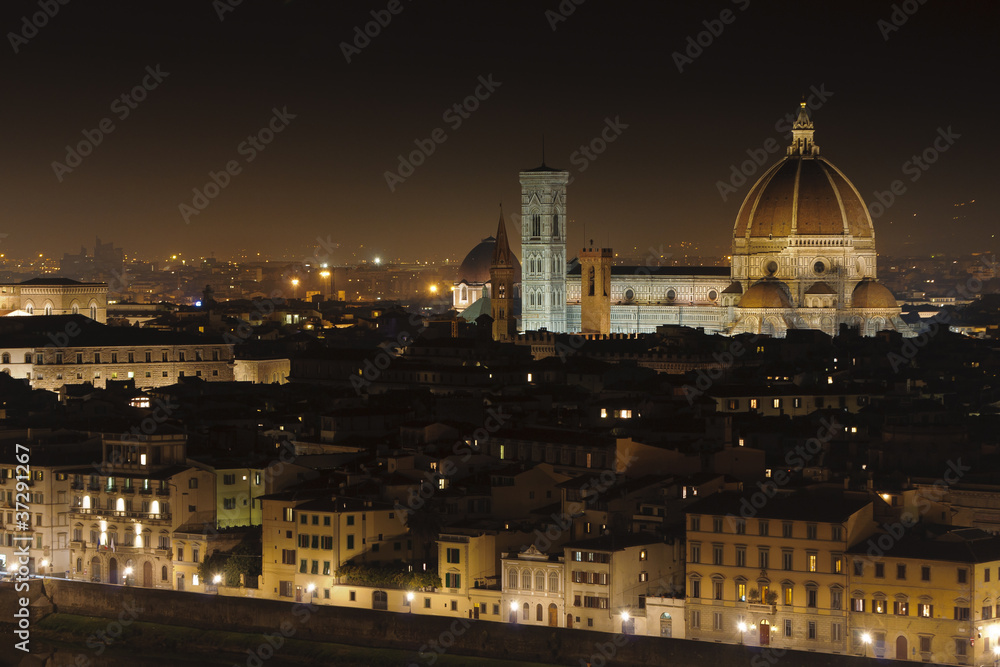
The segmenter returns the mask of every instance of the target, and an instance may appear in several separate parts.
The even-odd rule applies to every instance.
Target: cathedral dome
[[[791,304],[788,298],[784,284],[776,280],[765,280],[752,285],[741,298],[738,304],[739,308],[790,308]]]
[[[865,279],[858,283],[853,292],[852,299],[852,307],[862,309],[897,309],[898,305],[895,298],[890,291],[886,287],[875,281],[870,279]]]
[[[738,214],[734,230],[734,237],[780,238],[798,235],[816,236],[849,234],[857,238],[874,238],[874,230],[868,210],[858,191],[842,172],[819,154],[819,149],[813,142],[813,125],[804,104],[793,127],[793,142],[786,156],[768,170],[751,189]]]
[[[490,282],[490,269],[497,240],[491,236],[484,239],[469,252],[460,266],[456,282],[464,281],[469,284]],[[515,282],[520,282],[521,267],[519,262],[512,252],[515,274]]]

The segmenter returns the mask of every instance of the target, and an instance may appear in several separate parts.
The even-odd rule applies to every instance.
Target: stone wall
[[[409,665],[431,665],[440,652],[522,661],[531,661],[565,665],[670,665],[674,667],[700,667],[713,664],[766,667],[780,663],[784,667],[902,667],[908,663],[819,653],[790,651],[656,637],[628,636],[582,630],[573,630],[353,609],[160,590],[123,587],[62,580],[34,580],[29,597],[36,601],[44,593],[54,602],[54,611],[115,619],[134,610],[138,621],[212,629],[283,635],[300,639],[414,651]],[[0,610],[13,610],[17,595],[10,583],[0,584]]]

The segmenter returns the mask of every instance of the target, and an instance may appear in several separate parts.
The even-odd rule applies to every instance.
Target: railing
[[[81,482],[72,482],[70,486],[71,490],[83,490],[85,485]]]
[[[71,513],[87,515],[97,515],[118,518],[137,518],[151,520],[170,520],[172,515],[169,513],[156,513],[144,512],[140,510],[128,510],[122,511],[97,508],[71,507]]]
[[[756,603],[747,603],[747,610],[753,612],[772,614],[776,613],[776,605],[772,605]]]
[[[170,494],[169,488],[161,488],[156,490],[156,495],[161,496],[169,496]]]
[[[151,495],[153,491],[151,488],[140,488],[138,492],[143,495]]]

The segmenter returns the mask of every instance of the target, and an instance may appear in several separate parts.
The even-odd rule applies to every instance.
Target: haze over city
[[[991,251],[1000,208],[994,195],[997,91],[990,83],[999,52],[991,33],[999,14],[994,2],[911,3],[895,17],[892,3],[853,2],[803,9],[801,3],[723,2],[682,7],[664,3],[417,3],[405,2],[367,37],[362,29],[384,5],[294,2],[152,4],[65,4],[33,34],[21,21],[38,9],[33,2],[6,3],[1,12],[11,48],[3,54],[7,95],[0,116],[6,131],[0,204],[1,253],[21,257],[76,251],[96,235],[115,240],[131,256],[237,256],[236,247],[267,255],[306,254],[318,237],[335,239],[345,251],[344,263],[379,255],[407,260],[459,258],[492,230],[499,201],[516,214],[519,200],[518,171],[541,163],[543,135],[547,163],[571,172],[569,248],[582,247],[586,235],[624,250],[690,242],[702,255],[728,255],[733,219],[752,182],[786,149],[790,119],[803,95],[811,104],[818,145],[854,182],[869,205],[899,179],[905,190],[875,222],[882,255]],[[184,214],[207,184],[233,160],[240,169],[195,215]],[[434,150],[402,181],[389,178],[421,142]],[[732,170],[768,147],[775,148],[740,186]],[[954,137],[930,165],[913,165],[933,145],[940,131]],[[270,143],[247,142],[271,123],[276,111],[285,113]],[[87,140],[100,139],[74,168],[73,150]]]

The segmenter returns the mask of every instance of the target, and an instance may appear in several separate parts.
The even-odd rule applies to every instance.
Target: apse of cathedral
[[[818,329],[834,336],[844,324],[868,336],[887,329],[911,335],[892,293],[877,281],[877,260],[874,227],[866,205],[851,181],[819,152],[812,120],[804,102],[793,125],[792,139],[785,156],[769,168],[752,187],[739,210],[733,230],[731,267],[658,267],[614,265],[611,248],[580,248],[576,258],[566,260],[568,172],[545,165],[521,172],[521,264],[509,249],[502,217],[496,234],[504,238],[500,249],[494,236],[483,241],[467,256],[455,286],[454,306],[467,321],[489,313],[496,323],[499,312],[489,297],[502,285],[505,296],[502,306],[503,325],[493,327],[495,339],[509,339],[516,318],[516,330],[590,334],[651,333],[660,325],[682,325],[722,334],[754,333],[782,337],[791,329]]]

